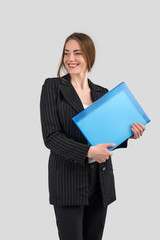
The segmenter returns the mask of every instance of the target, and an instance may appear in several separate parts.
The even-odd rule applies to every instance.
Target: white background
[[[117,201],[109,206],[103,238],[112,240],[159,239],[159,204],[160,200],[159,191],[160,172],[159,139],[159,88],[160,74],[159,70],[160,62],[160,18],[158,1],[153,0],[115,1],[70,1],[32,0],[24,1],[20,0],[10,1],[1,2],[0,12],[1,36],[0,53],[1,67],[0,76],[1,82],[0,93],[1,115],[0,134],[1,132],[0,183],[1,194],[0,201],[0,222],[1,227],[0,238],[4,240],[13,239],[21,240],[36,239],[58,240],[58,236],[53,206],[49,205],[48,192],[48,161],[49,151],[43,144],[40,121],[39,104],[41,88],[44,81],[47,77],[55,77],[57,72],[64,42],[67,36],[76,31],[86,33],[92,37],[96,47],[96,61],[89,78],[95,83],[106,87],[110,90],[122,81],[125,81],[151,120],[143,137],[137,140],[129,140],[129,148],[116,150],[113,155],[113,159],[117,196]]]

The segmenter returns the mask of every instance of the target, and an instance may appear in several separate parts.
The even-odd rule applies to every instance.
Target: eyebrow
[[[80,51],[82,51],[77,49],[75,50],[73,51],[75,52]],[[63,50],[69,52],[69,50],[65,49]]]

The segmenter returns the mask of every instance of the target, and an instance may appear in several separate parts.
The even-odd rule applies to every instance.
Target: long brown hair
[[[88,35],[83,33],[79,33],[75,32],[66,38],[64,45],[61,59],[57,74],[58,77],[62,77],[59,75],[61,74],[61,70],[66,70],[63,60],[64,58],[64,52],[66,43],[70,40],[76,40],[79,44],[81,48],[82,52],[82,54],[86,62],[87,67],[88,71],[91,71],[91,69],[94,63],[95,59],[95,46],[92,40]]]

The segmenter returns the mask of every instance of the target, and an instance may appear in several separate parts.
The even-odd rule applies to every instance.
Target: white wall
[[[1,147],[0,176],[1,202],[0,206],[1,232],[4,240],[13,238],[26,240],[31,239],[58,239],[56,224],[53,208],[48,202],[48,174],[47,176],[49,150],[45,148],[42,139],[40,121],[39,102],[41,87],[46,78],[56,76],[58,66],[65,38],[73,32],[77,31],[86,33],[91,36],[95,43],[97,52],[95,65],[89,77],[93,82],[111,89],[119,83],[125,81],[151,119],[143,138],[136,140],[130,140],[128,149],[115,150],[113,157],[117,194],[117,200],[109,208],[103,239],[115,240],[119,238],[124,240],[145,239],[158,239],[159,207],[159,148],[159,97],[158,93],[160,77],[159,69],[160,63],[159,11],[158,0],[110,1],[61,1],[53,1],[49,0],[41,1],[32,0],[24,1],[17,0],[3,2],[0,9],[1,39],[0,49],[1,69],[0,73],[1,79],[0,97],[1,111]]]

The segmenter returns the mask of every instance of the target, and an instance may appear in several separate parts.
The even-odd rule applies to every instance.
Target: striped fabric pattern
[[[88,163],[91,163],[96,161],[96,160],[92,158],[88,158]],[[89,105],[83,103],[84,109],[88,107]],[[89,143],[88,144],[89,146]]]
[[[47,78],[43,84],[40,99],[40,117],[42,129],[42,134],[45,145],[50,151],[48,166],[49,199],[50,204],[62,206],[71,205],[88,205],[88,161],[87,154],[90,147],[87,143],[87,141],[71,118],[84,109],[83,105],[80,99],[71,83],[69,74],[62,77],[67,80],[65,81],[60,78]],[[99,165],[99,174],[104,206],[108,205],[116,199],[112,163],[110,159]],[[91,97],[93,102],[105,94],[108,90],[93,83],[88,78],[88,82],[91,90]],[[123,143],[120,147],[126,147],[127,143]]]

